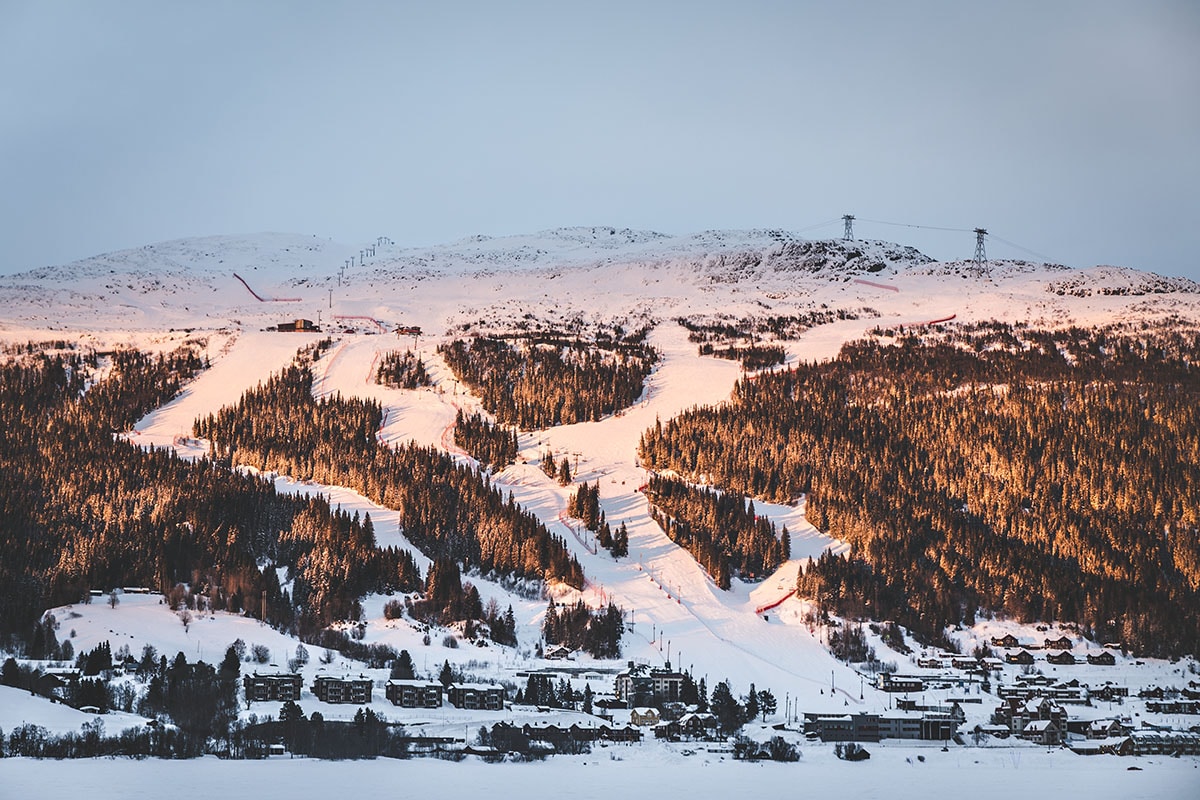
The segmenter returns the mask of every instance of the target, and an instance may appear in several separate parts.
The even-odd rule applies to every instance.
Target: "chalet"
[[[685,675],[671,669],[670,661],[666,663],[664,668],[647,669],[630,662],[627,670],[617,675],[615,679],[615,692],[617,699],[632,704],[642,705],[659,704],[666,702],[675,702],[679,700]]]
[[[1020,646],[1019,640],[1011,633],[1001,637],[992,637],[991,642],[992,646],[996,647],[1015,648]]]
[[[643,734],[641,730],[631,725],[620,727],[616,726],[600,725],[601,739],[616,742],[639,742],[643,739]]]
[[[1092,720],[1088,725],[1084,733],[1089,740],[1096,740],[1114,738],[1124,734],[1125,730],[1119,721],[1115,719],[1107,720]]]
[[[920,692],[925,690],[925,684],[922,678],[914,676],[905,676],[889,673],[880,673],[877,678],[877,689],[888,692]]]
[[[302,676],[295,673],[260,674],[255,672],[251,675],[244,676],[243,681],[245,695],[247,702],[261,701],[277,701],[298,700],[301,694],[302,686]]]
[[[917,665],[922,668],[937,669],[943,667],[944,661],[950,656],[938,653],[930,655],[923,655],[918,657],[917,661]]]
[[[1106,701],[1119,700],[1121,698],[1128,697],[1129,693],[1128,687],[1115,685],[1107,682],[1105,685],[1089,691],[1090,696],[1094,699]]]
[[[1063,636],[1057,639],[1050,639],[1048,638],[1044,640],[1044,647],[1048,650],[1052,649],[1059,650],[1070,650],[1073,646],[1072,641],[1067,636]]]
[[[442,684],[417,680],[390,680],[384,687],[384,694],[395,705],[408,709],[435,709],[442,708]]]
[[[716,738],[719,725],[717,718],[712,713],[686,713],[678,721],[680,736],[689,739],[710,741]]]
[[[311,690],[321,702],[332,703],[368,704],[372,702],[373,681],[361,675],[357,678],[325,676],[318,676],[312,685]]]
[[[564,660],[569,658],[571,652],[567,647],[556,644],[548,647],[544,650],[543,657],[548,660]]]
[[[506,697],[506,690],[501,686],[493,684],[452,684],[446,689],[447,698],[451,705],[461,709],[473,709],[497,711],[503,710]]]
[[[409,336],[418,336],[422,335],[422,328],[418,326],[399,326],[393,331],[398,337]]]
[[[1019,737],[1025,740],[1048,746],[1061,744],[1064,740],[1063,732],[1050,720],[1035,720],[1027,724],[1019,733]]]
[[[953,656],[951,660],[951,664],[953,668],[961,670],[973,670],[979,668],[979,660],[970,656]]]
[[[1106,650],[1098,654],[1087,654],[1087,663],[1095,665],[1105,665],[1110,666],[1115,665],[1115,656],[1110,652]]]
[[[1070,652],[1062,649],[1061,651],[1047,655],[1047,662],[1056,665],[1074,665],[1077,661]]]
[[[635,726],[644,727],[652,727],[659,724],[661,720],[658,710],[651,707],[638,707],[631,710],[630,717],[630,724]]]
[[[1053,722],[1058,735],[1063,736],[1067,730],[1067,714],[1064,708],[1046,697],[1033,698],[1025,701],[1015,697],[1007,699],[995,709],[992,718],[993,723],[1006,725],[1014,733],[1021,733],[1031,722]]]
[[[994,657],[984,657],[981,661],[982,666],[989,671],[995,671],[1001,669],[1004,663],[1002,659]]]
[[[1034,657],[1028,650],[1023,649],[1016,652],[1010,652],[1005,654],[1005,661],[1010,664],[1030,665],[1034,663]]]

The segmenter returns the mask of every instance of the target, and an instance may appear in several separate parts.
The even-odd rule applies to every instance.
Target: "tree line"
[[[851,555],[824,557],[805,568],[797,588],[839,613],[897,620],[930,639],[946,626],[973,620],[978,609],[1028,619],[1080,621],[1091,636],[1149,654],[1196,652],[1200,641],[1200,336],[1172,329],[1070,328],[1055,331],[993,323],[934,331],[875,330],[867,339],[846,345],[837,359],[738,382],[729,404],[694,410],[644,433],[640,450],[644,463],[778,503],[806,497],[808,517],[815,525],[852,545]]]

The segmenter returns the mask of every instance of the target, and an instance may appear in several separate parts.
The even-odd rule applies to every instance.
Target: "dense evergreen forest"
[[[403,354],[398,351],[388,352],[381,360],[376,373],[376,382],[392,388],[409,389],[431,386],[432,382],[427,373],[422,359],[407,349]]]
[[[315,624],[339,619],[362,592],[419,587],[419,576],[408,554],[375,548],[369,524],[331,510],[325,501],[277,494],[269,481],[199,462],[182,461],[169,451],[142,449],[113,434],[128,429],[147,412],[169,401],[203,365],[194,348],[154,357],[135,351],[117,351],[102,361],[94,353],[44,352],[32,349],[0,366],[0,548],[0,634],[26,636],[45,607],[79,601],[89,589],[141,584],[169,594],[178,583],[186,583],[213,608],[263,615],[274,625],[289,628],[296,620],[296,602],[304,603]],[[258,569],[264,561],[292,567],[298,577],[294,598],[281,591],[275,571]],[[352,580],[339,582],[337,575],[346,562],[356,565]]]
[[[460,408],[457,413],[454,429],[454,441],[484,466],[498,472],[514,462],[519,450],[516,432],[491,423],[479,413],[466,416]]]
[[[411,443],[399,448],[386,447],[375,438],[383,417],[381,407],[373,401],[332,396],[317,400],[312,397],[312,372],[307,365],[295,364],[245,393],[238,403],[196,422],[195,435],[211,440],[215,460],[283,473],[298,479],[351,487],[381,505],[399,510],[404,536],[432,558],[445,556],[487,574],[539,580],[559,580],[577,587],[582,585],[582,569],[559,538],[552,535],[533,515],[519,508],[511,497],[506,498],[472,467],[460,464],[447,454]]]
[[[675,543],[687,550],[713,578],[720,588],[729,589],[731,575],[753,580],[774,570],[790,556],[786,527],[780,539],[773,523],[757,516],[752,502],[748,503],[743,495],[733,491],[720,492],[693,487],[679,480],[653,475],[643,491],[651,504],[651,516]]]
[[[501,423],[528,430],[601,419],[635,403],[642,394],[644,381],[657,359],[655,351],[646,344],[610,341],[597,344],[587,344],[574,340],[531,340],[515,345],[501,338],[475,337],[468,341],[460,339],[440,347],[439,351],[455,374],[482,400],[485,408]]]
[[[727,405],[691,411],[645,433],[640,446],[644,464],[780,503],[806,496],[808,517],[816,526],[852,544],[852,555],[810,563],[798,587],[834,612],[900,620],[920,634],[935,638],[943,627],[972,619],[978,609],[1032,619],[1075,620],[1101,641],[1119,641],[1135,652],[1160,655],[1200,651],[1200,337],[1168,331],[1109,329],[1045,331],[996,323],[923,332],[883,331],[845,346],[836,360],[740,381]]]

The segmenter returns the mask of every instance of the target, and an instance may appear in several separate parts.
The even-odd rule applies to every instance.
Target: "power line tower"
[[[844,215],[843,218],[845,224],[844,231],[844,240],[853,240],[853,222],[855,219],[855,215]]]
[[[986,268],[987,262],[984,240],[987,233],[987,229],[977,228],[974,231],[977,237],[974,259],[975,265],[982,268]]]

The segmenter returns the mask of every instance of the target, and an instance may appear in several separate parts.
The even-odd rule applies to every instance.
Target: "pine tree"
[[[569,460],[565,455],[560,463],[557,478],[559,485],[566,486],[570,484],[572,480],[572,475],[569,464]]]

